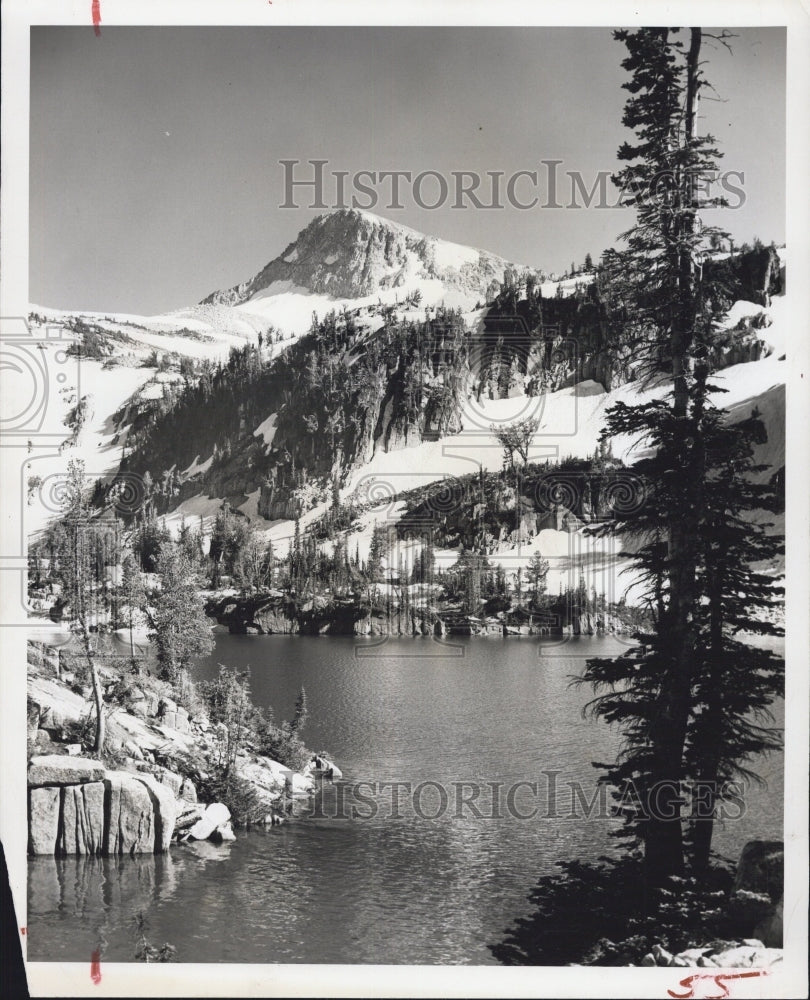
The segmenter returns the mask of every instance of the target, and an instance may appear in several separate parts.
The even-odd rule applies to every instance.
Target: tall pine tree
[[[666,380],[672,387],[664,399],[634,406],[618,405],[608,415],[606,436],[628,433],[644,439],[653,456],[636,466],[652,487],[642,509],[615,519],[613,530],[636,533],[642,542],[634,558],[645,584],[654,618],[654,631],[621,658],[589,661],[584,678],[598,692],[592,707],[599,716],[622,725],[626,745],[620,759],[605,768],[606,779],[616,786],[631,779],[640,799],[622,802],[620,809],[628,823],[624,831],[643,844],[648,874],[653,883],[685,869],[684,825],[679,820],[682,782],[693,772],[727,772],[745,748],[730,738],[708,739],[699,717],[708,698],[708,673],[724,670],[730,639],[707,641],[704,607],[707,585],[719,573],[725,582],[715,592],[715,611],[726,606],[732,591],[731,577],[712,560],[710,538],[719,538],[732,519],[727,506],[715,506],[710,465],[721,461],[717,446],[722,422],[709,404],[711,347],[719,319],[729,305],[700,262],[716,231],[699,226],[699,210],[720,203],[705,194],[705,177],[713,171],[718,153],[711,138],[697,135],[698,95],[706,84],[700,68],[701,30],[689,28],[687,42],[680,41],[680,29],[654,28],[614,33],[629,51],[622,65],[631,75],[623,123],[635,132],[635,142],[622,145],[618,157],[627,164],[615,180],[622,188],[625,204],[636,210],[636,225],[624,235],[626,249],[606,254],[605,267],[617,310],[623,315],[622,338],[634,346],[641,376],[649,382]],[[742,472],[734,481],[737,499],[734,515],[741,520],[760,502],[742,488]],[[743,719],[747,693],[736,701],[736,720]],[[741,692],[762,686],[757,679]]]

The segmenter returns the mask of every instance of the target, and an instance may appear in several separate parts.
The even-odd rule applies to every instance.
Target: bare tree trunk
[[[92,682],[97,718],[95,744],[94,748],[97,755],[100,759],[104,746],[106,731],[106,723],[101,685],[97,667],[90,657]]]
[[[80,622],[82,642],[91,677],[96,714],[96,731],[94,743],[94,750],[100,760],[105,741],[106,727],[102,686],[91,643],[89,632],[85,621]]]

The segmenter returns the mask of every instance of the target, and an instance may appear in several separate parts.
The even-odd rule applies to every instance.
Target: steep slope
[[[485,252],[454,246],[362,212],[341,212],[314,220],[283,253],[252,278],[197,305],[158,318],[69,313],[37,309],[36,324],[60,326],[100,353],[80,361],[92,379],[92,417],[46,465],[56,473],[78,452],[90,459],[88,473],[109,479],[123,447],[129,454],[122,468],[125,479],[148,472],[160,490],[154,502],[173,527],[185,516],[208,524],[226,497],[284,552],[298,518],[302,531],[317,521],[334,501],[333,487],[361,513],[348,532],[364,558],[375,526],[398,523],[401,494],[446,478],[500,468],[504,457],[494,429],[526,415],[540,420],[529,454],[536,461],[592,456],[608,405],[644,394],[633,380],[633,356],[614,352],[594,274],[552,282]],[[721,401],[735,419],[759,408],[770,436],[756,456],[776,470],[784,466],[784,363],[787,319],[773,251],[756,251],[733,262],[718,261],[738,299],[729,310],[718,358],[719,380],[728,391]],[[569,535],[545,529],[515,552],[507,538],[494,554],[515,572],[536,552],[560,555],[559,584],[572,573]],[[632,462],[638,452],[633,441],[615,441],[614,455]],[[29,522],[40,526],[47,515],[34,492]],[[452,563],[457,552],[436,555]],[[518,336],[508,327],[517,318]]]
[[[203,366],[225,364],[231,351],[262,340],[261,360],[264,365],[296,345],[317,318],[349,308],[358,332],[369,337],[384,324],[384,309],[394,306],[400,315],[423,316],[425,307],[445,306],[464,310],[465,321],[476,326],[486,294],[495,294],[507,268],[516,274],[527,272],[495,255],[443,241],[362,211],[348,211],[317,217],[286,250],[251,279],[228,291],[214,293],[200,303],[155,316],[67,310],[32,304],[28,323],[48,357],[70,340],[67,382],[53,395],[48,418],[53,422],[53,454],[33,457],[28,471],[32,480],[52,484],[63,473],[71,457],[82,457],[92,478],[107,478],[115,471],[129,434],[151,412],[168,404],[183,385],[198,378]],[[25,500],[27,531],[38,531],[57,510],[37,486]],[[188,478],[204,475],[211,448],[196,463],[194,454],[177,469]],[[74,410],[79,403],[90,416],[77,428]],[[262,419],[273,419],[269,410]]]

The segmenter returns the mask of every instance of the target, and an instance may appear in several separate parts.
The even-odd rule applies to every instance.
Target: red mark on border
[[[97,985],[101,982],[102,977],[101,972],[100,952],[97,948],[91,955],[91,965],[90,976],[93,983]]]
[[[25,936],[27,933],[27,927],[21,927],[20,930],[21,935]]]
[[[100,28],[101,19],[100,0],[92,0],[92,5],[91,9],[92,15],[92,21],[95,35],[99,37],[101,33]]]
[[[765,976],[770,973],[765,969],[757,969],[749,971],[736,973],[701,973],[691,975],[681,980],[678,984],[687,991],[680,993],[668,989],[667,994],[675,1000],[691,1000],[695,997],[694,988],[697,983],[708,980],[720,991],[716,993],[704,993],[704,1000],[724,1000],[731,995],[725,981]]]

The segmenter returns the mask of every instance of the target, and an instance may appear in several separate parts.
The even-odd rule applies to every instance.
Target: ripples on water
[[[273,706],[277,720],[291,717],[300,685],[306,686],[309,714],[305,739],[313,749],[328,751],[342,768],[345,780],[337,786],[325,785],[311,815],[266,831],[239,832],[236,843],[177,845],[165,856],[117,859],[31,859],[29,870],[29,959],[86,961],[101,942],[105,961],[131,961],[134,953],[132,917],[143,912],[151,942],[175,944],[178,962],[493,963],[488,948],[514,918],[527,911],[526,892],[558,860],[596,856],[610,849],[610,821],[566,819],[571,800],[565,782],[578,780],[593,795],[594,760],[611,759],[618,742],[607,726],[581,717],[588,692],[568,686],[571,676],[582,671],[585,656],[615,654],[620,647],[614,638],[581,639],[555,647],[530,638],[460,640],[450,649],[430,639],[357,640],[336,638],[218,636],[216,653],[198,666],[198,677],[214,676],[219,661],[250,671],[254,701]],[[467,806],[456,816],[454,783],[538,781],[538,793],[524,788],[515,803],[524,812],[537,805],[548,814],[544,771],[557,771],[559,819],[476,818]],[[762,763],[770,788],[751,791],[746,818],[717,832],[716,848],[733,855],[751,836],[773,836],[781,826],[781,758]],[[434,820],[415,816],[410,796],[402,796],[401,819],[392,818],[391,791],[363,788],[364,801],[353,801],[348,785],[360,782],[440,782],[449,788],[448,808]],[[426,785],[421,803],[424,814],[434,815],[439,804],[436,791]],[[491,792],[483,791],[479,801],[485,817],[492,816]],[[373,819],[350,818],[353,804],[365,815],[377,808]]]

